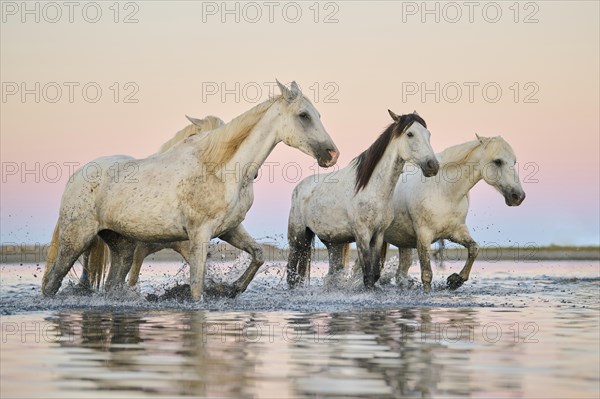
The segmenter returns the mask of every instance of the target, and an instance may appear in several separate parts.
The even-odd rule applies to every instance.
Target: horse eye
[[[412,137],[415,135],[411,132],[408,132],[407,135],[408,137]]]
[[[493,161],[495,165],[499,167],[502,166],[503,162],[501,159],[497,159]]]
[[[310,119],[310,115],[309,114],[305,112],[301,112],[299,115],[299,117],[303,119],[308,120]]]

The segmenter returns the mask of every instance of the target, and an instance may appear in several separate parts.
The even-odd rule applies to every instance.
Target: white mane
[[[242,143],[249,135],[252,130],[268,110],[281,96],[270,99],[254,107],[248,111],[237,117],[225,125],[217,128],[202,136],[197,140],[202,140],[203,161],[211,163],[220,164],[228,161],[236,152]]]
[[[465,164],[471,157],[475,151],[483,147],[486,151],[491,151],[495,154],[503,147],[508,147],[512,151],[512,150],[506,141],[500,136],[494,137],[479,137],[479,139],[453,146],[446,149],[439,153],[440,164],[444,165],[452,163],[457,164]]]
[[[187,126],[175,134],[175,136],[163,144],[158,151],[158,153],[163,153],[169,150],[176,144],[191,136],[202,132],[206,132],[217,128],[224,125],[223,121],[219,118],[214,116],[208,116],[201,120],[202,124],[201,126],[195,124],[191,124]]]

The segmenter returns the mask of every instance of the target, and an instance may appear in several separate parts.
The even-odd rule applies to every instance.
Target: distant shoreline
[[[580,261],[600,261],[600,246],[550,246],[536,247],[532,245],[528,245],[520,247],[482,247],[476,260],[483,261],[511,261],[519,262],[550,261],[554,260],[559,261],[575,260]],[[49,245],[34,244],[36,245],[1,245],[0,263],[45,263]],[[209,246],[209,260],[220,260],[227,261],[234,260],[240,255],[241,251],[223,242]],[[288,249],[267,244],[263,244],[265,261],[287,261]],[[182,261],[181,256],[171,250],[164,250],[148,256],[145,261]],[[445,248],[443,259],[449,261],[465,261],[467,256],[467,250],[463,248],[453,248]],[[327,251],[323,248],[314,248],[312,257],[313,261],[327,261]],[[389,249],[387,256],[388,259],[398,254],[397,249]],[[357,259],[356,249],[351,249],[350,260]],[[434,251],[432,248],[432,261],[434,258]],[[414,251],[413,257],[416,257],[416,251]]]

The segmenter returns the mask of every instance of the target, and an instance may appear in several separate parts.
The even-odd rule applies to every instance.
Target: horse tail
[[[100,237],[96,236],[88,248],[89,254],[87,265],[89,278],[90,287],[95,288],[99,288],[106,273],[108,260],[108,247]]]
[[[49,248],[48,254],[46,260],[46,266],[42,280],[42,291],[44,292],[48,274],[54,265],[58,255],[58,244],[59,226],[58,221],[54,230]]]

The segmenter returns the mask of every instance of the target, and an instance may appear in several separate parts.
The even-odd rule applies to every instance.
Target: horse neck
[[[270,125],[271,120],[278,112],[270,113],[269,109],[276,104],[277,98],[261,103],[228,123],[209,132],[195,141],[202,144],[195,148],[194,152],[200,163],[209,165],[212,171],[215,167],[220,170],[223,177],[233,178],[234,173],[238,181],[246,181],[243,179],[239,179],[241,170],[246,175],[250,176],[251,172],[261,165],[277,143],[277,131]]]
[[[234,155],[225,164],[224,168],[227,170],[233,170],[234,168],[240,172],[245,174],[245,178],[253,180],[257,170],[265,161],[268,156],[279,142],[277,131],[273,128],[273,124],[268,117],[264,116],[252,129],[250,133],[240,146]]]
[[[482,146],[475,146],[464,159],[458,160],[444,160],[441,162],[440,173],[441,183],[444,187],[446,194],[458,200],[464,197],[483,177],[480,165],[482,154]],[[460,175],[457,180],[450,176],[455,176],[457,167],[460,167]]]
[[[392,197],[395,186],[402,172],[405,162],[400,156],[395,141],[400,139],[393,139],[391,143],[386,148],[382,157],[374,169],[368,184],[362,189],[370,192],[374,192],[380,198],[384,199]]]

